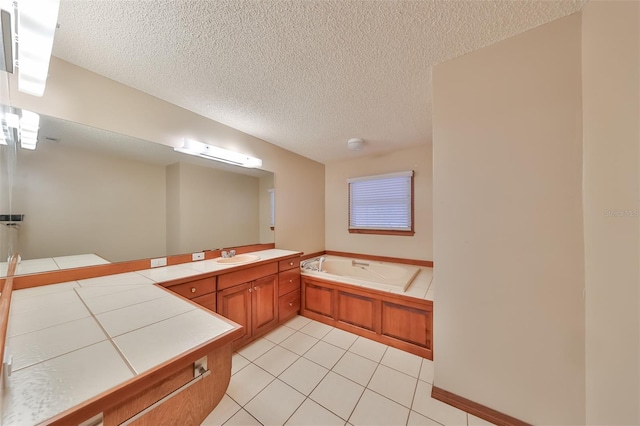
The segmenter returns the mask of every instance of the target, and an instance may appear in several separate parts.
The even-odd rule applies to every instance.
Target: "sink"
[[[260,259],[260,257],[256,255],[250,254],[240,254],[233,257],[227,258],[218,258],[214,260],[218,263],[230,265],[241,264],[256,261]]]

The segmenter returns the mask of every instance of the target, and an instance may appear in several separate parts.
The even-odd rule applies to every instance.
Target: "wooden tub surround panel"
[[[301,314],[318,321],[423,357],[429,359],[433,359],[432,326],[433,301],[414,298],[398,294],[370,289],[302,275],[302,299]]]

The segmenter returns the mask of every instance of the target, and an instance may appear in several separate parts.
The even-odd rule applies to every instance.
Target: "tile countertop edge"
[[[158,383],[216,349],[232,343],[241,333],[242,327],[228,319],[201,308],[209,313],[231,324],[233,328],[181,354],[176,356],[157,366],[136,376],[131,379],[101,393],[44,421],[39,425],[51,425],[78,424],[124,401]]]
[[[300,257],[303,252],[291,251],[286,251],[289,253],[277,255],[263,259],[238,265],[224,265],[223,268],[211,271],[199,273],[169,280],[156,282],[157,285],[164,287],[168,287],[186,283],[191,281],[209,278],[246,269],[257,266],[260,266],[269,263],[276,262],[292,258]],[[213,260],[208,260],[204,261],[199,261],[180,264],[188,268],[191,265],[195,263],[210,262]],[[269,249],[269,250],[250,252],[250,254],[259,254],[268,251],[276,250],[284,252],[286,250],[276,249]]]

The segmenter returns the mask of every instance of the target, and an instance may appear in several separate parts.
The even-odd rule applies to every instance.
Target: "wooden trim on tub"
[[[379,261],[395,263],[407,264],[419,266],[429,267],[433,267],[434,264],[433,261],[412,259],[401,258],[382,256],[363,254],[346,252],[327,250],[326,249],[325,254],[330,255],[346,257],[353,257],[361,259]]]
[[[14,275],[18,260],[18,256],[14,254],[8,266],[7,277],[3,284],[2,291],[0,298],[0,385],[2,384],[4,355],[6,344],[6,338],[8,326],[10,309],[11,296],[13,288]]]
[[[432,389],[431,397],[452,406],[467,412],[468,413],[488,421],[499,426],[530,426],[529,424],[520,420],[460,396],[437,387],[434,385]]]

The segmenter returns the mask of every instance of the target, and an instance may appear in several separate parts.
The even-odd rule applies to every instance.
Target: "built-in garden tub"
[[[325,255],[301,263],[302,283],[301,314],[316,320],[427,358],[432,359],[433,354],[432,335],[433,331],[432,322],[433,303],[430,289],[432,274],[432,268],[417,265],[383,262],[358,258]]]

